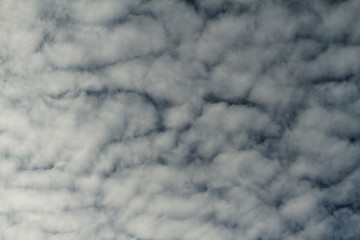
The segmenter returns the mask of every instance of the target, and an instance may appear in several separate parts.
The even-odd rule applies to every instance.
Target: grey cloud
[[[360,195],[358,187],[360,180],[360,140],[359,60],[358,1],[260,1],[238,0],[170,1],[114,1],[15,1],[5,0],[0,3],[0,157],[0,239],[103,239],[135,240],[154,239],[205,239],[209,240],[232,239],[256,240],[267,239],[356,239],[360,232]]]

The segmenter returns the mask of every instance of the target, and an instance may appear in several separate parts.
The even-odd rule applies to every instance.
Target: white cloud
[[[358,1],[332,1],[310,2],[210,0],[202,1],[82,1],[19,1],[5,0],[0,2],[0,197],[0,239],[117,239],[121,240],[160,239],[212,240],[233,239],[255,240],[266,239],[354,239],[359,235],[359,163],[359,60]]]

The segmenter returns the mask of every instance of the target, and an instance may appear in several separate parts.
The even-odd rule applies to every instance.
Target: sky
[[[360,1],[312,0],[103,0],[0,0],[0,239],[9,240],[300,240],[356,240],[360,235],[360,13]]]

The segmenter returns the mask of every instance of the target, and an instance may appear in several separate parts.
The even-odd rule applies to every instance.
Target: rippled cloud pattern
[[[360,1],[210,0],[101,0],[1,0],[0,8],[0,239],[9,240],[240,240],[317,240],[360,239]]]

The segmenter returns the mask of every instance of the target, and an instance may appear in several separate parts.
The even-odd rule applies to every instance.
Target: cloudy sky
[[[0,0],[0,239],[13,240],[281,240],[359,239],[360,229],[360,1],[310,0],[197,0]]]

